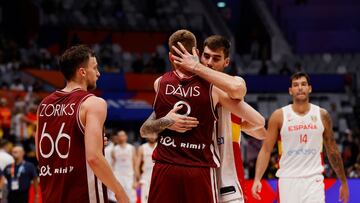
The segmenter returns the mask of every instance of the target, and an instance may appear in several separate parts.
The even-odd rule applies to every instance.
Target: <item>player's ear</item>
[[[169,51],[168,57],[170,62],[173,62],[173,54],[170,52]]]
[[[312,91],[312,87],[313,86],[309,85],[309,93],[313,92]]]
[[[79,74],[83,77],[87,76],[86,75],[86,71],[84,67],[80,67],[78,70]]]
[[[225,62],[224,67],[228,67],[230,63],[230,57],[226,57],[228,58],[225,58]]]
[[[292,96],[293,95],[291,89],[291,88],[290,86],[288,90],[290,95]]]

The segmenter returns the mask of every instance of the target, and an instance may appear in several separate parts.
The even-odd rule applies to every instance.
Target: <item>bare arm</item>
[[[38,180],[38,176],[34,177],[32,182],[34,190],[35,197],[35,201],[33,202],[38,203],[39,201],[39,195],[38,186],[39,182]]]
[[[148,134],[155,133],[157,134],[163,131],[175,123],[175,121],[169,118],[164,117],[162,118],[156,119],[156,115],[155,112],[152,112],[152,113],[148,118],[142,125],[140,129],[140,131],[141,137],[146,138]]]
[[[140,146],[138,150],[138,154],[136,162],[136,166],[138,173],[139,180],[140,180],[141,174],[141,164],[143,160],[143,146]]]
[[[178,42],[181,51],[174,46],[172,48],[178,53],[180,57],[173,56],[174,62],[182,67],[186,70],[194,73],[204,79],[213,84],[224,91],[229,94],[232,99],[243,99],[245,95],[247,90],[245,82],[241,77],[234,77],[219,71],[214,70],[203,65],[199,62],[199,58],[196,51],[196,48],[194,47],[191,54],[186,50],[180,42]]]
[[[219,103],[224,107],[233,113],[252,124],[252,125],[255,128],[252,130],[259,129],[265,125],[265,120],[263,116],[248,104],[242,100],[235,100],[229,97],[229,95],[220,89],[215,86],[214,85],[212,93],[214,107],[218,103]]]
[[[325,109],[321,109],[321,117],[324,127],[323,140],[324,138],[324,144],[326,151],[327,156],[329,161],[337,176],[340,180],[341,181],[340,194],[340,199],[344,200],[344,202],[347,202],[349,197],[349,191],[346,178],[345,173],[343,162],[335,141],[333,134],[331,117]]]
[[[268,166],[271,154],[275,144],[281,128],[282,119],[282,111],[281,109],[277,109],[271,116],[269,120],[267,133],[268,131],[268,137],[263,141],[262,146],[257,157],[255,173],[254,183],[252,187],[252,195],[257,199],[261,199],[258,193],[259,192],[261,191],[261,186],[262,188],[260,181],[262,178],[265,171]]]
[[[132,163],[133,161],[134,175],[134,188],[136,189],[139,179],[140,175],[139,168],[137,168],[137,163],[138,155],[134,146],[133,154],[133,158]]]
[[[93,96],[85,100],[81,107],[80,113],[81,119],[85,125],[85,148],[86,158],[88,163],[95,174],[107,187],[115,193],[117,199],[125,202],[129,202],[128,198],[121,185],[116,179],[109,164],[107,162],[102,152],[103,150],[103,139],[102,132],[107,112],[107,104],[103,99]]]

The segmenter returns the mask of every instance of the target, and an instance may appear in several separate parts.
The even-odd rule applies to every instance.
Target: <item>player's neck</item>
[[[156,142],[148,142],[148,143],[150,147],[154,147],[156,144]]]
[[[62,90],[62,91],[69,92],[70,92],[76,89],[81,89],[87,91],[87,88],[85,84],[83,84],[73,81],[68,81],[65,88],[63,89]]]
[[[181,78],[188,78],[193,76],[194,74],[190,72],[179,69],[175,69],[174,71],[175,71],[177,75]]]
[[[300,115],[305,115],[310,109],[310,103],[308,102],[295,102],[292,104],[292,108],[294,112]]]

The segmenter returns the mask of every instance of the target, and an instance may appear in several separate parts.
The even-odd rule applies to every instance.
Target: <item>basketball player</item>
[[[147,203],[148,199],[150,183],[151,179],[152,169],[154,165],[152,158],[152,153],[156,146],[156,143],[157,135],[154,133],[147,135],[147,142],[141,145],[138,150],[137,168],[138,170],[141,174],[140,180],[141,192],[141,203]]]
[[[255,199],[260,199],[261,184],[260,181],[267,167],[274,144],[278,140],[279,156],[280,156],[279,165],[276,175],[279,179],[278,185],[280,202],[304,203],[307,202],[325,202],[325,191],[322,174],[324,170],[323,157],[323,144],[325,146],[329,161],[341,182],[339,199],[347,203],[349,196],[349,191],[342,161],[333,135],[332,126],[332,122],[329,113],[324,109],[309,102],[309,95],[312,90],[309,77],[306,73],[299,72],[291,75],[290,82],[289,93],[293,99],[293,103],[274,111],[269,120],[268,127],[269,137],[263,143],[256,162],[256,170],[254,183],[252,187],[252,193]]]
[[[135,203],[136,199],[136,193],[135,189],[137,184],[137,179],[138,173],[136,170],[136,161],[137,157],[136,154],[135,147],[127,142],[128,137],[125,131],[121,130],[117,132],[117,138],[118,142],[113,148],[111,155],[114,161],[113,164],[113,170],[116,177],[120,182],[129,198],[131,203]]]
[[[189,51],[196,46],[196,40],[194,35],[190,32],[186,30],[180,30],[171,35],[168,46],[172,49],[168,55],[174,69],[173,71],[166,73],[155,81],[154,86],[157,93],[154,105],[155,112],[149,118],[149,122],[142,126],[141,131],[145,132],[149,129],[162,131],[159,135],[158,145],[154,151],[153,156],[155,163],[152,176],[149,197],[149,202],[171,202],[180,200],[183,202],[217,202],[215,175],[214,168],[219,166],[217,143],[214,142],[216,137],[214,130],[216,118],[215,108],[218,103],[234,112],[239,116],[243,116],[247,112],[239,110],[241,105],[244,104],[243,100],[232,99],[228,94],[196,75],[188,71],[174,63],[176,52],[172,45],[180,47]],[[154,120],[154,118],[166,118],[170,113],[173,108],[173,113],[176,112],[192,117],[196,116],[198,120],[198,126],[190,130],[185,128],[181,129],[185,133],[181,133],[169,130],[175,121],[162,119]],[[211,72],[211,82],[223,87],[222,81],[228,81],[232,76],[209,69]],[[240,79],[240,83],[231,84],[230,88],[239,89],[241,90],[234,93],[241,98],[245,95],[246,89],[244,81]],[[186,48],[177,43],[181,42]],[[196,65],[200,62],[197,57]],[[190,120],[183,120],[184,124]],[[264,119],[260,119],[262,123],[264,123]],[[180,109],[180,105],[184,106]],[[174,185],[175,182],[179,183]]]
[[[106,117],[107,109],[106,102],[102,99],[88,92],[96,87],[96,82],[100,74],[98,70],[98,65],[93,51],[87,45],[79,45],[68,48],[60,58],[59,63],[61,71],[67,82],[65,88],[54,92],[48,96],[40,103],[37,114],[38,118],[38,130],[36,134],[36,150],[39,163],[40,173],[40,183],[44,202],[60,203],[67,202],[107,202],[107,190],[103,183],[111,190],[115,192],[116,198],[119,202],[129,202],[128,198],[125,193],[121,185],[116,179],[103,154],[103,125]]]
[[[257,130],[252,130],[251,123],[246,120],[259,119],[264,119],[257,111],[252,114],[248,114],[242,119],[231,113],[226,109],[220,106],[218,106],[217,111],[219,116],[218,125],[218,141],[220,152],[221,165],[217,170],[217,175],[219,191],[219,202],[236,203],[246,202],[248,194],[249,192],[245,186],[245,179],[240,145],[241,137],[241,130],[252,136],[257,137],[262,134],[265,135],[266,131],[263,125]],[[206,39],[203,44],[203,51],[201,55],[201,63],[209,68],[222,72],[230,63],[229,51],[230,47],[230,42],[222,36],[218,35],[213,35]],[[233,83],[237,83],[237,78],[235,75]],[[249,105],[245,106],[252,109]],[[253,116],[253,118],[249,118],[249,116]]]
[[[241,109],[242,110],[248,112],[241,119],[220,105],[217,107],[217,112],[219,116],[217,129],[218,131],[218,142],[220,150],[220,156],[221,164],[217,171],[219,191],[219,202],[242,202],[246,201],[248,192],[245,187],[245,180],[242,162],[240,145],[239,145],[241,137],[240,129],[246,132],[250,135],[256,138],[265,138],[266,132],[263,123],[253,130],[255,126],[251,123],[260,123],[256,121],[265,119],[261,115],[245,102]],[[204,42],[204,49],[201,58],[201,63],[209,68],[207,68],[199,64],[199,68],[195,69],[190,68],[195,66],[193,56],[197,56],[194,51],[192,56],[184,48],[181,52],[174,48],[181,57],[176,57],[176,62],[184,68],[198,75],[203,76],[206,71],[210,68],[222,72],[229,65],[230,59],[229,54],[230,42],[224,37],[218,35],[214,35],[207,38]],[[238,83],[240,77],[232,77],[232,81],[229,77],[228,82],[234,84]],[[231,96],[231,91],[227,90],[224,90]],[[233,96],[232,99],[240,99]]]

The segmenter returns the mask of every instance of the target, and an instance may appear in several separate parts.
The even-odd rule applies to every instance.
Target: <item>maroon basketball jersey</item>
[[[183,106],[178,113],[195,117],[199,120],[199,125],[191,130],[184,133],[180,133],[167,129],[159,134],[158,144],[153,153],[153,159],[158,162],[182,165],[195,166],[215,167],[219,166],[218,151],[216,141],[216,135],[213,130],[216,124],[216,116],[213,109],[211,93],[212,89],[212,85],[206,81],[197,76],[193,76],[189,78],[180,78],[175,71],[171,71],[164,74],[159,81],[157,93],[154,104],[154,108],[157,119],[164,116],[175,106],[181,105]]]
[[[87,163],[85,154],[84,131],[84,127],[80,120],[79,113],[81,103],[87,99],[91,94],[80,89],[76,89],[71,92],[56,91],[44,99],[41,103],[38,110],[38,137],[37,150],[39,157],[40,180],[43,202],[59,203],[68,202],[107,202],[107,189],[97,178]]]

